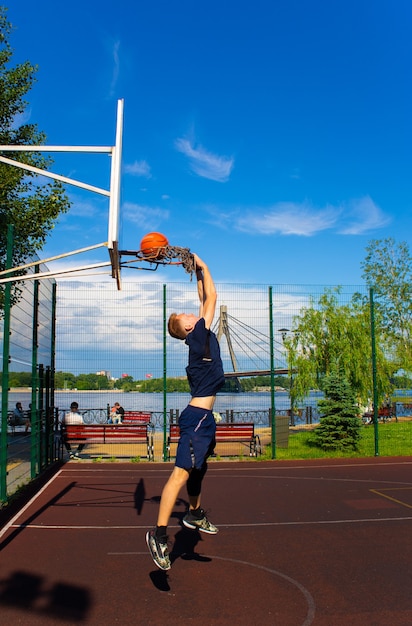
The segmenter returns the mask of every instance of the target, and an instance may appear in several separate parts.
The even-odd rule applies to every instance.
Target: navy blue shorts
[[[215,441],[216,423],[212,411],[188,405],[183,411],[179,418],[180,438],[177,448],[175,465],[180,468],[189,470],[193,468],[201,469],[208,457],[212,454],[215,447]]]

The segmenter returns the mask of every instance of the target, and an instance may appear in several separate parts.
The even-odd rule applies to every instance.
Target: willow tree
[[[397,369],[412,372],[412,260],[407,242],[396,242],[392,237],[380,240],[371,240],[367,247],[365,260],[362,264],[363,277],[369,285],[373,287],[375,296],[376,309],[379,313],[381,332],[385,339],[387,346],[397,364]]]
[[[325,290],[317,302],[312,297],[307,307],[303,307],[298,315],[293,319],[292,331],[285,341],[290,371],[294,373],[291,394],[291,403],[294,407],[297,401],[303,399],[311,389],[323,389],[325,377],[338,370],[345,378],[356,396],[357,402],[366,404],[373,395],[373,381],[372,374],[370,309],[368,299],[356,293],[348,303],[342,304],[339,301],[340,288]],[[387,360],[379,341],[376,341],[378,398],[383,398],[391,389],[390,378],[392,374],[391,362]]]
[[[57,182],[47,182],[37,174],[0,162],[0,270],[5,269],[8,225],[12,224],[14,228],[13,258],[12,263],[14,267],[23,264],[26,259],[36,254],[42,247],[59,214],[67,211],[69,204],[62,185]],[[38,129],[36,124],[26,122],[28,102],[24,99],[34,83],[37,68],[27,61],[21,64],[12,65],[13,52],[9,40],[13,25],[7,20],[7,9],[0,5],[0,145],[25,145],[36,146],[45,144],[46,135]],[[43,152],[0,151],[0,155],[44,170],[50,169],[52,159]],[[2,307],[2,294],[0,290],[0,310]],[[14,287],[14,298],[18,293],[18,288]]]

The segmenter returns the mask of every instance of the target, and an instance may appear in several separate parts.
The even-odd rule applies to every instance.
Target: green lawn
[[[276,458],[280,460],[299,459],[368,457],[375,456],[375,430],[373,425],[362,427],[362,436],[357,451],[347,452],[326,452],[320,449],[308,445],[307,441],[311,433],[307,431],[290,431],[288,448],[276,448]],[[412,456],[412,421],[395,422],[378,423],[378,456]],[[272,459],[270,445],[264,451],[264,459]]]

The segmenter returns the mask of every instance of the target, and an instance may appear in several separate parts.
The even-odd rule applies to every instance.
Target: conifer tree
[[[320,423],[313,432],[310,443],[325,450],[356,450],[361,436],[362,423],[359,417],[359,409],[354,400],[354,394],[347,380],[338,370],[333,370],[325,379],[324,389],[325,397],[317,403],[321,414]]]

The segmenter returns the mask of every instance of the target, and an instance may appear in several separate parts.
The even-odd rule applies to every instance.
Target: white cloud
[[[177,150],[185,155],[189,160],[190,166],[193,172],[202,177],[219,182],[227,182],[234,166],[234,161],[233,157],[227,157],[215,155],[209,152],[201,146],[195,146],[189,139],[180,138],[175,141],[175,146]]]
[[[150,178],[152,177],[150,165],[144,160],[139,161],[135,161],[134,163],[125,165],[124,168],[125,173],[140,177]]]
[[[336,233],[347,235],[356,235],[365,233],[384,226],[391,220],[373,201],[369,196],[363,198],[348,201],[338,206],[327,205],[323,208],[318,208],[308,202],[301,203],[285,202],[277,203],[267,209],[258,207],[250,208],[244,210],[240,209],[235,213],[231,213],[220,211],[216,213],[215,226],[234,228],[242,232],[246,232],[252,235],[282,235],[313,236],[326,230],[332,230]]]
[[[26,108],[24,111],[15,115],[12,121],[12,127],[13,129],[17,129],[21,126],[28,124],[31,118],[31,112],[32,114],[31,108]]]
[[[341,228],[339,232],[346,235],[356,235],[363,234],[377,228],[381,228],[390,222],[390,217],[384,214],[380,207],[374,203],[370,197],[366,195],[366,197],[354,200],[349,203],[346,213],[348,214],[347,225]]]
[[[73,279],[69,281],[59,281],[57,292],[58,296],[57,315],[57,368],[66,371],[96,371],[107,368],[113,373],[128,371],[139,378],[145,375],[138,371],[150,371],[145,364],[149,358],[155,359],[160,374],[162,363],[163,337],[163,293],[164,277],[157,275],[155,281],[152,273],[139,272],[137,277],[124,281],[122,290],[118,292],[114,281],[101,283],[98,279]],[[219,303],[226,305],[230,315],[239,320],[244,324],[253,319],[253,329],[261,334],[261,345],[255,342],[254,356],[268,359],[268,313],[267,288],[263,286],[245,286],[243,296],[239,299],[239,290],[228,284],[219,284]],[[175,283],[169,281],[167,287],[167,312],[198,311],[198,298],[196,285],[181,273],[180,281]],[[186,364],[187,348],[183,343],[168,338],[169,371],[181,375]],[[281,301],[278,296],[275,313],[276,327],[285,327],[291,315],[289,297]],[[250,355],[241,351],[238,355],[239,368],[250,368]],[[222,337],[222,356],[229,370],[230,359],[227,338]],[[217,325],[219,314],[218,309],[214,320]],[[275,346],[279,351],[280,339]]]
[[[238,217],[235,223],[238,230],[254,234],[273,234],[290,235],[311,236],[319,232],[333,227],[339,215],[340,210],[332,207],[328,207],[322,210],[318,210],[307,203],[300,204],[283,202],[285,203],[278,203],[268,210],[262,212],[258,209],[253,211],[248,211],[245,216]]]
[[[126,202],[122,207],[122,217],[124,222],[131,222],[139,225],[143,231],[148,231],[155,230],[169,218],[169,211],[159,207],[152,207],[135,203]]]
[[[110,87],[110,96],[114,95],[119,76],[120,70],[120,58],[119,53],[120,45],[120,41],[115,41],[112,48],[113,64],[113,69],[111,82]]]
[[[292,179],[296,180],[300,180],[301,176],[300,169],[298,168],[294,168],[290,174],[289,177]]]
[[[74,194],[70,194],[69,198],[70,198],[71,205],[68,214],[70,217],[83,218],[91,218],[98,216],[101,212],[101,203],[99,204],[94,200],[86,200]]]

